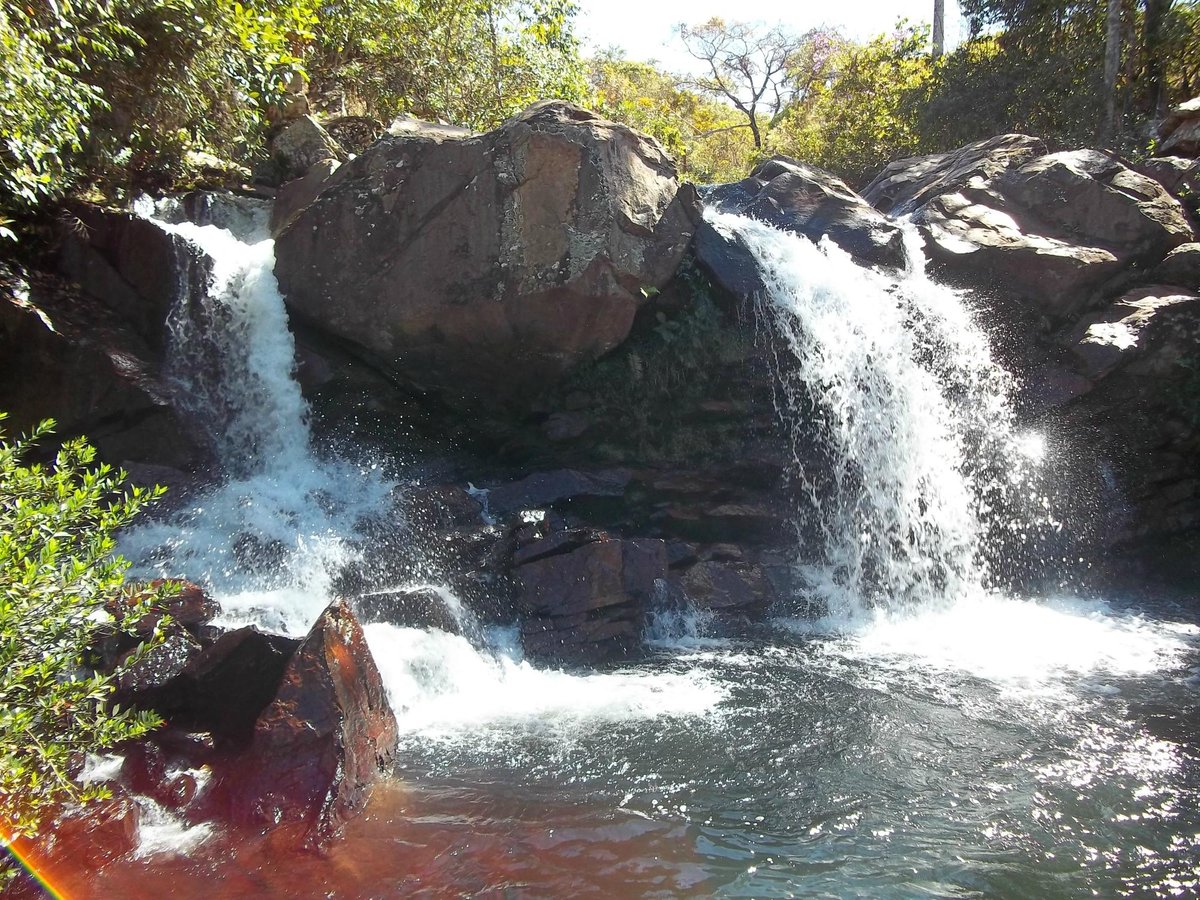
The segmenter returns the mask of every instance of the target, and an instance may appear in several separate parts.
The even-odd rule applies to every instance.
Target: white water
[[[354,462],[314,450],[308,423],[309,412],[293,376],[295,347],[273,272],[273,244],[262,230],[244,240],[221,228],[155,221],[213,256],[215,264],[207,295],[198,299],[183,296],[171,317],[171,352],[180,405],[209,429],[222,469],[216,484],[164,519],[138,527],[123,537],[121,550],[143,573],[188,578],[205,585],[222,606],[220,625],[247,625],[302,636],[336,594],[336,580],[344,566],[360,558],[359,544],[370,539],[363,527],[382,516],[390,532],[406,528],[398,484],[378,464]],[[722,690],[700,676],[621,672],[582,676],[537,668],[523,660],[514,633],[482,629],[472,613],[447,587],[429,583],[425,572],[398,586],[391,577],[374,591],[430,588],[440,597],[464,636],[373,623],[365,629],[403,734],[467,734],[486,724],[548,723],[580,729],[614,719],[697,714],[711,709],[723,696]],[[142,205],[140,213],[153,218],[155,209]]]
[[[987,340],[959,295],[930,281],[910,231],[910,270],[901,278],[864,269],[828,240],[819,245],[744,217],[710,211],[705,214],[720,233],[745,245],[757,260],[766,290],[761,303],[788,352],[779,363],[778,405],[793,438],[794,472],[803,499],[803,533],[820,535],[822,561],[804,566],[803,574],[814,609],[835,619],[852,620],[871,608],[912,609],[946,604],[981,592],[989,582],[987,542],[995,539],[997,528],[1019,534],[1028,524],[1018,517],[996,522],[1012,505],[1045,507],[1033,484],[1039,437],[1017,433],[1011,406],[1012,379],[994,362]]]
[[[899,274],[865,270],[827,240],[819,245],[740,216],[708,211],[705,215],[720,233],[746,247],[757,260],[766,290],[759,304],[781,339],[786,358],[777,360],[779,411],[792,436],[794,473],[801,498],[801,541],[817,536],[821,553],[798,564],[807,603],[802,617],[777,621],[792,632],[828,639],[823,651],[831,658],[870,659],[882,679],[936,680],[938,672],[961,672],[1028,694],[1043,695],[1103,683],[1104,677],[1143,675],[1175,668],[1196,644],[1197,630],[1073,597],[1021,597],[1000,585],[995,569],[1039,564],[1036,539],[1062,530],[1042,470],[1052,452],[1041,434],[1019,430],[1011,403],[1016,384],[997,362],[963,295],[929,280],[918,232],[905,224],[908,270]]]

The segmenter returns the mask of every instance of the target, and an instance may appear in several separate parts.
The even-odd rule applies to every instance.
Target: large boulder
[[[892,163],[864,192],[865,197],[884,211],[910,214],[921,227],[932,259],[956,281],[1015,294],[1035,313],[1059,324],[1103,300],[1105,286],[1131,267],[1153,266],[1175,247],[1194,238],[1183,208],[1159,183],[1100,151],[1084,150],[1045,154],[1038,140],[1020,135],[1006,135],[966,146],[953,152]]]
[[[786,157],[776,156],[759,164],[744,181],[717,186],[706,193],[705,202],[723,211],[743,214],[816,241],[825,236],[863,263],[899,266],[905,261],[902,231],[832,174]]]
[[[288,663],[274,698],[258,718],[250,747],[237,765],[241,770],[232,795],[234,818],[251,823],[298,827],[305,846],[324,846],[365,803],[369,787],[395,754],[397,725],[376,666],[358,622],[344,600],[328,606]]]
[[[329,177],[315,201],[286,225],[276,242],[277,275],[293,315],[355,350],[363,359],[453,403],[468,406],[506,402],[516,406],[581,363],[600,357],[625,339],[646,296],[670,280],[692,236],[690,190],[680,190],[673,165],[654,140],[561,101],[537,104],[490,133],[474,137],[406,131],[387,135]]]
[[[878,210],[891,215],[904,215],[913,212],[936,196],[959,191],[971,183],[988,182],[1015,166],[1019,166],[1046,153],[1045,144],[1039,139],[1021,134],[1005,134],[967,144],[953,151],[893,161],[862,190],[862,197]]]

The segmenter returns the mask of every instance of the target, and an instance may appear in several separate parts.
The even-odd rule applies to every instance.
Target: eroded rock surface
[[[517,404],[577,366],[604,354],[625,339],[647,293],[664,285],[674,273],[692,236],[688,190],[680,191],[673,164],[653,140],[561,101],[533,106],[496,130],[477,137],[390,133],[329,177],[317,198],[282,230],[276,243],[277,274],[293,315],[348,345],[376,365],[456,405]]]

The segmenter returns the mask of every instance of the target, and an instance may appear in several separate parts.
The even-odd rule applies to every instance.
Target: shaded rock
[[[283,672],[299,643],[296,639],[261,632],[252,625],[219,634],[213,643],[191,658],[175,678],[165,685],[154,702],[154,707],[165,716],[173,727],[190,731],[211,733],[219,743],[236,747],[248,741],[258,716],[276,694]]]
[[[119,662],[115,698],[119,703],[145,708],[152,708],[159,705],[159,698],[181,675],[192,660],[203,651],[197,640],[185,632],[180,631],[170,635],[159,645],[139,659],[135,656],[137,649],[128,651]]]
[[[48,415],[56,419],[61,437],[86,433],[107,461],[152,462],[187,470],[204,457],[200,441],[171,406],[171,391],[160,377],[165,345],[166,318],[179,284],[204,286],[210,263],[152,224],[127,214],[87,208],[78,211],[78,227],[64,236],[60,263],[72,282],[43,273],[23,277],[11,271],[0,272],[0,406],[12,414],[6,427],[14,432],[26,431]]]
[[[1145,332],[1170,316],[1171,307],[1188,307],[1194,314],[1200,311],[1200,297],[1179,291],[1167,286],[1149,286],[1130,292],[1103,310],[1082,319],[1068,337],[1068,342],[1080,362],[1080,373],[1093,381],[1102,378],[1137,354],[1146,352]]]
[[[456,485],[436,485],[415,490],[406,496],[406,509],[412,522],[424,528],[437,530],[478,525],[482,522],[483,506],[480,497]]]
[[[260,824],[291,824],[301,827],[307,846],[323,846],[365,803],[369,786],[394,756],[398,727],[358,621],[343,600],[326,609],[288,663],[277,694],[255,723],[253,740],[240,767],[245,769],[233,798],[235,819]]]
[[[775,597],[774,587],[760,568],[754,565],[737,562],[726,562],[713,559],[696,563],[682,575],[681,584],[685,594],[698,608],[726,613],[737,613],[757,617],[762,615]]]
[[[737,183],[717,186],[705,194],[705,202],[723,211],[743,214],[816,241],[825,235],[861,263],[901,266],[905,260],[901,230],[833,175],[786,157],[776,156],[759,164],[747,179]]]
[[[1200,291],[1200,243],[1192,242],[1175,247],[1148,275],[1147,279],[1156,284],[1177,285],[1192,291]]]
[[[451,140],[422,134],[387,135],[330,178],[323,192],[278,236],[276,273],[294,316],[352,347],[374,365],[456,405],[522,405],[573,368],[612,349],[625,338],[644,299],[643,288],[662,287],[673,274],[692,235],[687,195],[679,190],[672,163],[653,140],[562,102],[537,104],[488,134]]]
[[[647,606],[656,591],[656,581],[666,578],[667,562],[665,542],[658,540],[612,540],[605,537],[567,549],[557,545],[549,555],[534,555],[532,560],[514,568],[514,577],[518,585],[517,602],[524,614],[521,630],[524,647],[532,658],[559,663],[592,664],[626,659],[639,653]]]
[[[383,622],[397,627],[416,628],[436,628],[451,634],[460,634],[462,630],[460,619],[456,617],[439,591],[431,587],[425,587],[388,591],[382,591],[359,595],[353,599],[354,612],[363,623]]]
[[[1151,158],[1137,164],[1136,168],[1141,173],[1157,181],[1169,192],[1178,198],[1183,193],[1195,193],[1200,186],[1200,160],[1173,156]]]
[[[276,236],[312,204],[341,164],[336,158],[321,159],[306,170],[301,176],[291,179],[281,186],[271,210],[270,229],[272,235]]]
[[[488,494],[488,508],[494,514],[500,515],[523,509],[534,509],[577,498],[618,497],[623,495],[632,478],[632,472],[627,469],[616,469],[587,472],[566,469],[556,471],[534,473],[518,481],[491,489]]]
[[[970,143],[950,152],[903,159],[892,162],[862,190],[863,199],[882,212],[893,215],[903,215],[912,212],[940,194],[957,192],[973,183],[987,183],[1004,172],[1045,154],[1046,146],[1040,139],[1020,134],[1006,134]]]
[[[345,152],[337,143],[311,115],[305,115],[291,122],[271,140],[270,148],[272,156],[280,167],[284,181],[301,177],[317,164],[326,161],[343,162],[346,158]]]

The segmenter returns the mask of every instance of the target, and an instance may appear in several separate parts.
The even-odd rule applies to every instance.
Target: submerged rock
[[[679,187],[674,166],[654,140],[564,102],[538,103],[492,132],[478,136],[429,135],[423,132],[388,134],[328,178],[315,201],[291,220],[278,236],[276,272],[292,313],[312,327],[343,342],[369,362],[458,406],[520,405],[579,364],[597,358],[624,340],[647,293],[663,286],[674,273],[692,236],[690,192]]]

